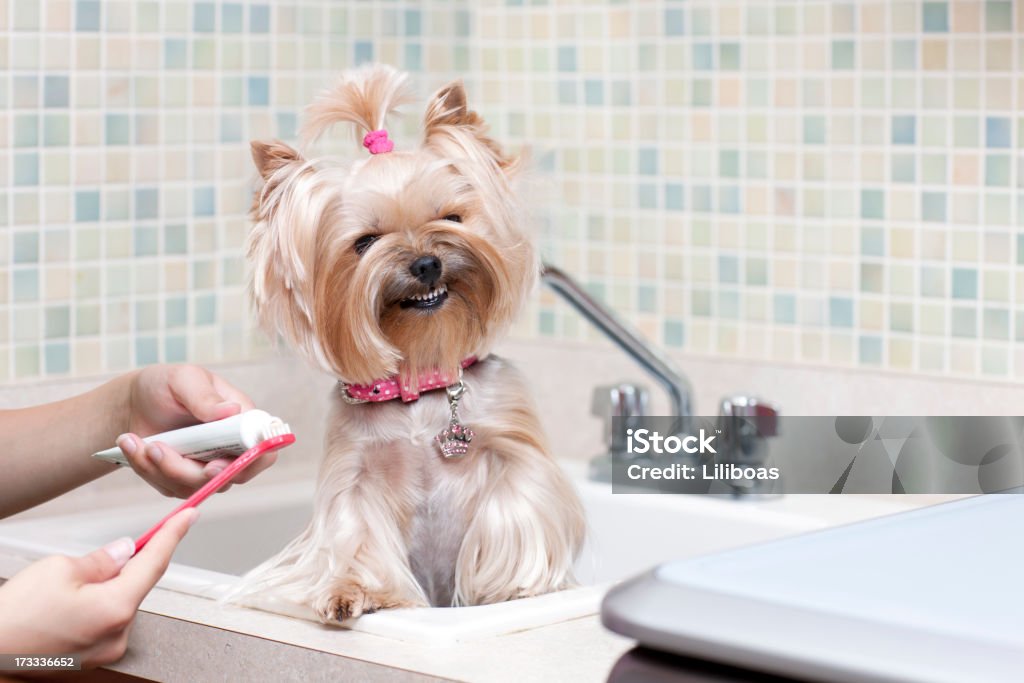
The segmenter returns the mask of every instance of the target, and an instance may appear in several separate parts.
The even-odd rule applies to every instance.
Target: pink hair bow
[[[371,131],[364,136],[363,145],[372,154],[377,154],[391,152],[394,146],[393,142],[389,139],[387,131],[383,129]]]

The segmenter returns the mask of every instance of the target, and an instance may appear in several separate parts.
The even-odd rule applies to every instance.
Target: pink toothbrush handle
[[[169,519],[183,510],[197,506],[264,454],[289,445],[295,442],[295,436],[289,433],[267,439],[246,451],[235,459],[222,471],[205,484],[180,505],[135,541],[135,552],[138,553]]]

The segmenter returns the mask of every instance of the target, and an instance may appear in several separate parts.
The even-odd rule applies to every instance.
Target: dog
[[[515,319],[537,279],[540,265],[525,229],[525,209],[519,193],[525,160],[505,152],[476,112],[468,108],[464,85],[456,80],[431,97],[424,116],[422,144],[413,149],[396,149],[384,126],[387,115],[410,98],[406,75],[378,64],[347,72],[308,107],[301,138],[313,142],[339,122],[353,125],[369,154],[349,163],[310,159],[280,141],[252,143],[253,158],[263,182],[251,212],[254,223],[246,248],[251,266],[250,294],[261,326],[339,380],[334,388],[312,518],[307,528],[278,554],[248,574],[238,595],[271,595],[311,607],[325,624],[397,607],[481,605],[542,594],[574,586],[573,566],[585,536],[584,510],[571,483],[549,453],[527,382],[509,363],[488,353]]]

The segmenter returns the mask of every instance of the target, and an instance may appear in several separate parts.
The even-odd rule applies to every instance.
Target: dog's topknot
[[[373,64],[346,71],[334,86],[326,89],[307,107],[305,120],[301,133],[303,140],[308,143],[315,141],[337,123],[346,122],[354,124],[356,141],[362,140],[367,133],[385,128],[385,118],[400,105],[412,101],[407,75],[385,64]]]

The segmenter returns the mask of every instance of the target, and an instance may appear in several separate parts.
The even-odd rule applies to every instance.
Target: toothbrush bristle
[[[292,433],[288,424],[281,422],[269,424],[264,433],[264,440],[283,435]]]

